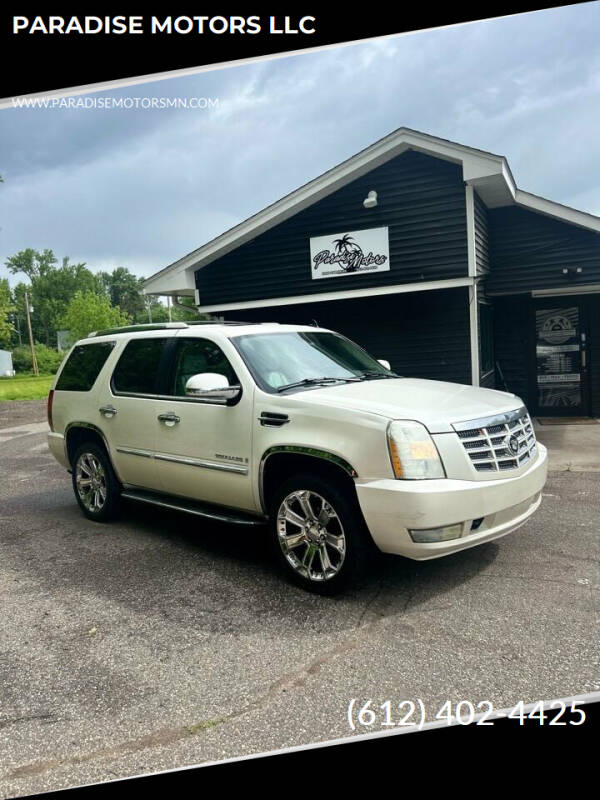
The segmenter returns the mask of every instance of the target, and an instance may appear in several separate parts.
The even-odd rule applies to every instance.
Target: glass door
[[[563,304],[555,300],[551,300],[535,307],[535,349],[537,405],[537,414],[543,416],[586,416],[589,412],[587,377],[587,368],[586,335],[583,324],[581,304],[568,300]]]

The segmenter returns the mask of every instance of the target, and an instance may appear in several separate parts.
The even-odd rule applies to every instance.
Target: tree
[[[144,312],[135,316],[135,323],[148,323],[150,320],[154,323],[168,322],[169,318],[168,308],[163,301],[159,297],[152,295],[148,295],[144,297]],[[194,304],[193,298],[189,297],[177,297],[172,298],[171,309],[171,321],[188,321],[209,318],[204,314],[199,314]]]
[[[104,294],[104,288],[99,278],[90,271],[84,263],[70,264],[68,257],[63,258],[61,266],[57,267],[58,260],[51,249],[40,251],[28,248],[7,259],[6,265],[11,274],[22,273],[29,278],[31,286],[21,283],[16,286],[14,291],[16,311],[20,321],[24,319],[25,311],[24,295],[27,291],[34,310],[32,321],[33,334],[36,340],[45,342],[48,346],[56,344],[56,332],[71,300],[77,291],[89,291]]]
[[[172,321],[183,321],[203,319],[210,319],[209,315],[205,314],[200,314],[196,308],[194,298],[187,296],[173,298],[172,315]]]
[[[143,317],[146,307],[141,291],[142,278],[135,276],[131,271],[124,267],[118,267],[111,273],[104,271],[98,272],[97,277],[110,298],[112,305],[120,307],[122,311],[128,314],[135,320],[139,316]]]
[[[6,347],[10,344],[14,328],[10,320],[9,315],[14,311],[8,279],[0,279],[0,347]]]
[[[129,324],[132,320],[129,315],[122,312],[120,308],[111,306],[108,296],[95,293],[91,291],[78,291],[68,305],[66,312],[60,321],[62,328],[70,331],[70,338],[72,342],[85,337],[92,331],[105,328],[116,327]]]
[[[40,276],[48,273],[57,262],[57,260],[52,250],[47,249],[41,252],[35,250],[31,248],[27,248],[6,259],[5,265],[12,274],[23,272],[28,277],[31,283]]]

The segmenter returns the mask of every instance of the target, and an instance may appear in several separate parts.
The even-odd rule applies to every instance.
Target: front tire
[[[121,488],[105,450],[94,442],[88,442],[81,445],[74,454],[72,476],[74,493],[80,508],[86,517],[95,521],[104,522],[114,518],[119,512]]]
[[[306,474],[294,476],[285,482],[274,494],[269,514],[272,540],[277,560],[289,579],[306,590],[324,595],[333,595],[356,583],[364,572],[373,548],[358,503],[343,486],[331,480]]]

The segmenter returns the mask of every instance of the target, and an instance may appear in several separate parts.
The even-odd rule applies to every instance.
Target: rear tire
[[[117,516],[120,505],[121,488],[105,450],[94,442],[87,442],[78,447],[74,455],[72,477],[74,493],[80,508],[85,516],[94,521],[103,522],[108,521]]]
[[[300,474],[290,478],[275,492],[270,505],[269,523],[273,548],[277,559],[288,579],[306,590],[323,595],[337,594],[357,582],[363,574],[373,552],[374,547],[357,502],[342,485],[316,475]]]

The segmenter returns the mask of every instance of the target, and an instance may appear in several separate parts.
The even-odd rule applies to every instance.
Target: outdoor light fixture
[[[562,273],[570,279],[574,279],[575,275],[583,273],[583,267],[577,267],[575,268],[562,268]]]
[[[371,189],[368,194],[363,203],[364,208],[368,209],[373,208],[377,206],[377,192]]]

